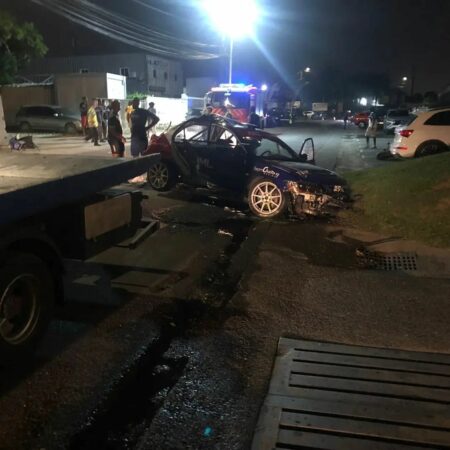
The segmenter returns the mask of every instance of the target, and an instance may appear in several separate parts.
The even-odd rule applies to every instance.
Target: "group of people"
[[[95,146],[100,146],[99,141],[102,142],[108,141],[111,151],[113,157],[124,157],[125,153],[125,139],[119,113],[121,108],[120,102],[116,99],[110,103],[100,99],[92,99],[90,106],[88,104],[87,98],[83,97],[80,106],[81,121],[86,141],[92,141]],[[127,121],[131,132],[131,139],[130,152],[132,157],[138,157],[146,152],[148,145],[148,135],[149,131],[154,132],[154,127],[159,121],[153,101],[147,110],[140,107],[140,99],[136,97],[128,105],[126,112]]]

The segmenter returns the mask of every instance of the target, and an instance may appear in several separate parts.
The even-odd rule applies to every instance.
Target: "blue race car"
[[[307,138],[298,154],[276,136],[247,124],[243,124],[217,115],[206,115],[188,120],[151,139],[147,153],[161,153],[161,160],[148,170],[148,183],[157,191],[167,191],[180,182],[193,186],[228,190],[245,197],[252,212],[257,216],[263,218],[272,218],[281,215],[287,211],[300,216],[310,215],[319,216],[332,214],[341,207],[348,196],[346,182],[335,173],[314,165],[314,142]]]

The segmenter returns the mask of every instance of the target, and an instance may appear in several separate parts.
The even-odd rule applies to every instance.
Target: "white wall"
[[[180,98],[171,98],[147,96],[146,104],[142,106],[146,108],[150,102],[154,102],[155,104],[156,113],[160,119],[160,123],[158,123],[157,128],[158,133],[162,132],[169,127],[180,123],[186,120],[186,115],[188,111],[188,99],[184,96]]]

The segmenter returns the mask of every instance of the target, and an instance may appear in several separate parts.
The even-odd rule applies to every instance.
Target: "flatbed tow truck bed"
[[[52,317],[55,304],[64,302],[63,277],[65,270],[65,259],[85,260],[99,252],[126,239],[132,239],[130,249],[143,235],[142,204],[143,195],[138,188],[117,185],[146,172],[150,166],[159,160],[159,154],[133,159],[120,159],[78,156],[52,156],[18,153],[0,152],[0,365],[28,358],[43,335]]]
[[[159,160],[159,155],[149,155],[144,157],[131,159],[66,156],[47,156],[34,154],[30,155],[18,153],[0,154],[0,225],[24,218],[31,215],[80,200],[90,195],[121,183],[136,176],[146,172],[151,165]]]

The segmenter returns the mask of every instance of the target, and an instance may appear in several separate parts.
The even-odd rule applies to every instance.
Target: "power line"
[[[150,52],[168,57],[186,59],[210,59],[218,57],[217,46],[185,40],[156,31],[130,19],[99,7],[92,3],[85,0],[31,0],[34,2],[75,23],[107,37]]]

